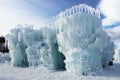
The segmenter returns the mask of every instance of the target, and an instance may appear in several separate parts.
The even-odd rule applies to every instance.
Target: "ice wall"
[[[31,26],[27,26],[27,24],[25,28],[23,27],[21,28],[22,25],[18,25],[17,28],[12,29],[10,33],[10,34],[7,35],[7,36],[9,43],[8,43],[10,51],[12,61],[11,59],[11,63],[15,66],[18,66],[25,67],[29,65],[27,58],[27,55],[25,49],[28,47],[26,46],[28,45],[24,44],[23,37],[24,33],[28,32],[32,30],[32,27]]]
[[[58,47],[56,35],[55,30],[54,30],[50,28],[43,28],[39,30],[34,30],[31,26],[25,25],[27,26],[23,26],[21,25],[16,28],[11,30],[11,32],[8,36],[10,52],[12,60],[12,64],[15,66],[23,66],[21,67],[28,66],[32,67],[35,66],[43,65],[47,67],[48,67],[48,69],[56,70],[61,69],[65,69],[65,65],[63,61],[64,61],[65,58],[63,54],[58,51]]]
[[[76,73],[78,74],[82,74],[86,75],[89,72],[96,72],[101,71],[102,67],[108,65],[109,61],[112,60],[113,52],[113,46],[114,46],[107,34],[102,30],[101,25],[100,14],[98,10],[95,10],[95,9],[83,4],[80,4],[82,5],[72,7],[72,8],[65,10],[67,11],[61,12],[57,17],[53,18],[55,19],[55,24],[57,35],[59,47],[59,51],[63,53],[64,54],[66,58],[65,62],[66,66],[66,69],[70,72]]]

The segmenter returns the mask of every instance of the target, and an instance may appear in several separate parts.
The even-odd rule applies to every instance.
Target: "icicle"
[[[91,8],[90,7],[91,15],[95,15],[93,14],[94,10],[95,9]]]
[[[20,43],[20,39],[21,37],[20,32],[18,32],[18,40]]]
[[[65,12],[66,11],[62,12],[62,17],[65,17]]]
[[[99,19],[100,17],[100,12],[97,8],[96,10],[93,8],[85,4],[80,4],[80,5],[72,7],[73,8],[67,9],[63,12],[62,12],[56,17],[63,17],[68,16],[79,13],[79,12],[86,13],[97,16]]]
[[[78,6],[75,6],[75,12],[78,13]]]
[[[65,15],[66,16],[70,16],[68,14],[68,10],[66,8]]]
[[[95,15],[95,9],[93,7],[93,15]]]
[[[85,5],[84,8],[85,13],[87,13],[87,7]]]
[[[72,9],[72,13],[75,14],[75,11],[73,6]]]
[[[97,15],[99,19],[100,17],[100,13],[99,9],[96,9]]]
[[[100,11],[97,9],[96,8],[95,14],[99,19],[100,17]]]
[[[70,15],[72,15],[72,12],[70,8],[69,10],[68,10]]]
[[[90,10],[89,6],[85,6],[87,7],[87,11],[89,15],[90,14]]]
[[[81,3],[81,12],[83,12],[83,7],[84,7]]]
[[[78,8],[79,8],[79,12],[81,12],[81,5],[79,5]]]

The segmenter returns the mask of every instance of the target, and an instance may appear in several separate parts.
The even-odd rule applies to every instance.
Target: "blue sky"
[[[120,15],[119,17],[120,12],[119,10],[120,4],[120,0],[0,0],[0,35],[4,35],[8,33],[10,30],[11,29],[15,27],[16,25],[21,24],[30,24],[34,25],[35,28],[39,28],[40,25],[43,24],[54,16],[55,16],[66,9],[70,8],[75,5],[82,4],[87,4],[95,8],[99,8],[102,14],[102,18],[101,18],[104,30],[108,33],[109,37],[110,35],[115,42],[116,40],[116,44],[119,43],[120,37]],[[104,19],[103,17],[104,15]]]
[[[22,0],[25,1],[23,2],[27,4],[23,5],[27,7],[26,8],[30,9],[30,10],[35,12],[37,14],[35,15],[40,15],[46,18],[57,15],[59,12],[63,11],[68,8],[73,7],[71,6],[77,5],[81,3],[84,3],[89,5],[93,7],[96,7],[100,1],[101,0]]]

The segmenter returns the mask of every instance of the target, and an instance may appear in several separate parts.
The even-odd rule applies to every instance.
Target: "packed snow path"
[[[120,80],[120,63],[116,62],[114,62],[114,65],[110,67],[105,68],[101,73],[94,74],[86,76],[82,76],[70,73],[69,73],[66,71],[55,71],[57,72],[47,70],[46,68],[42,66],[33,68],[27,68],[13,67],[8,65],[10,64],[1,63],[0,66],[0,80]]]

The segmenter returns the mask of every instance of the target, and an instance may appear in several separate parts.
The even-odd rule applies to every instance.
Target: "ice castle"
[[[23,66],[21,67],[28,66],[36,66],[43,65],[47,67],[48,69],[53,70],[65,69],[69,72],[73,73],[86,75],[90,72],[97,72],[101,71],[103,67],[108,66],[109,62],[112,61],[113,56],[114,52],[114,45],[112,41],[111,43],[110,37],[103,31],[101,26],[102,26],[100,17],[100,13],[98,9],[95,9],[89,6],[84,4],[79,4],[81,5],[73,6],[73,7],[62,12],[55,17],[53,19],[52,26],[48,28],[49,27],[42,28],[39,30],[35,30],[30,26],[26,25],[26,27],[20,26],[16,28],[11,30],[11,33],[7,36],[9,41],[10,54],[11,54],[12,61],[11,61],[14,66]]]

